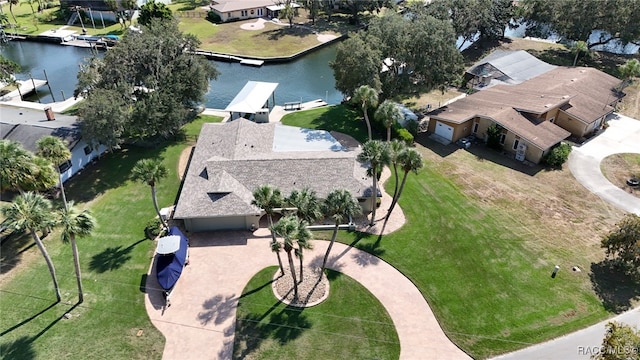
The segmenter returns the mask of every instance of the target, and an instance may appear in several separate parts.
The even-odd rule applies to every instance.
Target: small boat
[[[157,255],[157,278],[159,283],[163,290],[163,294],[167,307],[170,306],[169,298],[174,287],[182,273],[183,269],[188,263],[188,252],[189,242],[187,238],[178,228],[174,226],[169,229],[169,235],[159,238],[156,250]]]

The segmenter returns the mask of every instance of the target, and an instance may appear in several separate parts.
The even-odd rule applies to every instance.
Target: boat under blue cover
[[[160,286],[167,291],[169,291],[174,287],[178,280],[188,259],[188,238],[180,231],[178,227],[172,226],[169,231],[169,235],[175,235],[180,237],[180,245],[177,251],[173,253],[164,255],[157,255],[157,276]]]

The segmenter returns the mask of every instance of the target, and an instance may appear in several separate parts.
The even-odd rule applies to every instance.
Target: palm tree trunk
[[[398,190],[397,194],[393,199],[384,222],[379,236],[381,237],[385,229],[390,216],[393,210],[396,205],[399,198],[402,192],[409,172],[407,170],[404,174],[400,187]]]
[[[58,283],[57,278],[55,273],[55,269],[50,257],[43,244],[35,229],[30,229],[31,234],[37,246],[45,259],[51,275],[54,287],[56,293],[57,301],[59,302],[61,301],[61,297]]]
[[[292,277],[294,286],[294,297],[297,298],[298,296],[298,289],[297,285],[298,285],[296,277],[295,269],[292,254],[291,255],[292,248],[285,245],[285,252],[286,250],[288,256],[288,260]]]
[[[377,205],[377,164],[371,164],[373,170],[372,179],[373,179],[372,188],[372,213],[371,217],[370,226],[373,226],[375,222],[375,218]]]
[[[399,181],[398,183],[399,178],[398,173],[397,164],[395,161],[393,164],[394,176],[395,180],[394,187],[394,191],[392,199],[396,199],[396,197],[398,193]],[[387,218],[391,212],[391,208],[390,208],[387,214]]]
[[[302,248],[299,249],[300,253],[299,259],[300,275],[300,280],[299,278],[300,284],[303,280],[303,252]]]
[[[62,195],[63,203],[65,211],[68,211],[68,206],[66,198],[66,196],[62,179],[62,175],[58,168],[59,179],[61,194]]]
[[[70,234],[70,241],[71,243],[74,262],[74,267],[76,276],[78,291],[78,302],[81,303],[83,302],[83,288],[81,278],[81,273],[79,261],[79,257],[76,240],[75,238],[75,234]]]
[[[168,226],[162,217],[161,212],[160,214],[159,208],[157,202],[155,187],[156,186],[151,186],[151,191],[153,203],[154,207],[159,218],[164,228],[168,230]]]
[[[368,139],[371,140],[372,140],[372,132],[371,125],[369,121],[367,110],[367,108],[364,103],[363,103],[362,107],[365,121],[366,123],[368,134]]]
[[[387,128],[387,142],[390,142],[391,140],[391,128],[389,125]]]
[[[268,213],[267,216],[269,223],[269,229],[271,234],[272,240],[273,243],[277,242],[277,240],[274,232],[272,231],[273,223],[271,214]],[[276,252],[282,276],[284,275],[284,269],[279,250],[278,252]]]
[[[581,51],[578,49],[576,49],[576,54],[574,58],[573,65],[574,68],[576,66],[579,54]]]
[[[281,272],[281,276],[284,276],[284,269],[280,254],[280,251],[279,251],[277,252],[276,253],[277,257]]]
[[[337,235],[339,228],[339,223],[337,220],[335,226],[332,236],[331,240],[324,257],[321,269],[321,272],[320,277],[326,268],[326,264],[333,245],[337,236]]]

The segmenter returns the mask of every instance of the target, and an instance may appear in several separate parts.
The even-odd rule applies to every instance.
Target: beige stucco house
[[[361,149],[344,146],[327,131],[306,129],[274,123],[259,124],[241,118],[230,122],[204,124],[187,170],[173,217],[183,220],[188,231],[199,231],[258,228],[264,212],[251,204],[254,190],[262,185],[271,185],[280,189],[285,196],[295,189],[300,190],[307,187],[315,191],[321,199],[338,188],[348,189],[359,200],[364,212],[370,211],[371,179],[366,176],[367,166],[355,160]]]
[[[429,122],[428,131],[451,141],[474,134],[481,139],[486,139],[487,128],[494,123],[500,125],[503,129],[501,141],[506,151],[516,154],[519,159],[538,163],[553,146],[570,136],[582,138],[593,133],[602,126],[606,116],[614,111],[614,105],[624,95],[617,91],[620,80],[597,69],[582,67],[557,67],[514,85],[496,84],[429,113]]]
[[[285,8],[281,1],[275,0],[213,0],[209,8],[221,17],[219,18],[224,22],[264,17],[277,18],[279,17],[279,11]],[[301,6],[292,1],[291,5],[295,10]]]

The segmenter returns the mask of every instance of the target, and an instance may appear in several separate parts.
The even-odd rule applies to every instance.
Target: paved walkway
[[[623,210],[640,215],[640,199],[630,194],[610,183],[601,172],[600,163],[607,156],[618,153],[640,153],[640,121],[617,114],[608,121],[609,126],[604,132],[580,147],[574,148],[569,157],[569,168],[573,175],[581,184],[604,200]]]
[[[146,307],[152,322],[167,338],[162,359],[230,359],[233,349],[237,303],[244,287],[257,272],[268,266],[277,265],[277,258],[269,249],[269,236],[255,237],[248,232],[191,233],[190,264],[185,270],[171,298],[171,307],[163,309],[163,299],[158,287],[154,268],[150,269],[147,284]],[[455,346],[444,334],[425,299],[411,281],[390,265],[370,254],[335,242],[328,267],[350,276],[367,288],[384,306],[392,319],[400,340],[401,359],[469,359],[467,355]],[[314,249],[305,253],[306,262],[315,266],[320,264],[329,241],[312,241]]]

